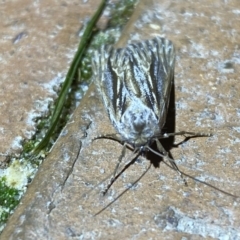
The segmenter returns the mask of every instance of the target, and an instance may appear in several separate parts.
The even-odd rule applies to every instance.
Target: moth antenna
[[[190,137],[210,137],[214,135],[211,133],[194,132],[183,131],[179,131],[181,132],[169,133],[164,133],[162,136],[162,138],[168,138],[172,136],[181,135],[187,138]],[[190,136],[185,136],[188,135]]]
[[[222,193],[238,199],[240,199],[240,196],[235,195],[227,192],[223,190],[221,190],[221,189],[214,186],[213,185],[201,180],[194,177],[181,171],[180,169],[179,171],[180,173],[185,176],[192,179],[193,180],[201,183],[220,192]],[[164,161],[163,162],[163,163],[174,170],[176,170],[173,167]]]

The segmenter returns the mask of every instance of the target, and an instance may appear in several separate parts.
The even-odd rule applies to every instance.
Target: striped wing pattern
[[[122,136],[124,140],[134,144],[141,145],[156,135],[161,133],[161,129],[165,123],[171,88],[174,72],[175,56],[173,44],[167,39],[157,37],[153,39],[129,45],[125,48],[119,49],[115,49],[111,46],[102,46],[100,50],[95,52],[92,63],[94,75],[94,80],[102,97],[104,104],[108,112],[111,121],[117,130]]]

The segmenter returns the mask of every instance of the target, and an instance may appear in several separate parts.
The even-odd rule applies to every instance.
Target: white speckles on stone
[[[193,16],[193,14],[194,13],[186,12],[182,14],[184,17],[188,18]]]
[[[211,105],[215,104],[215,102],[216,98],[215,98],[210,95],[208,95],[207,98],[207,104]]]
[[[188,107],[187,103],[180,100],[176,102],[175,105],[176,109],[178,110],[183,109],[187,109]]]
[[[239,134],[240,132],[240,127],[233,127],[233,129],[237,131]]]
[[[212,15],[211,20],[217,23],[221,22],[221,18],[217,16],[213,16]]]
[[[239,15],[240,15],[240,9],[236,9],[232,10],[233,13]]]
[[[133,33],[133,35],[132,33],[129,41],[128,39],[128,44],[129,44],[135,41],[140,41],[141,40],[141,36],[137,33]]]
[[[30,111],[26,120],[26,122],[28,126],[35,126],[36,124],[36,118],[40,117],[41,115],[42,114],[38,113],[34,110],[33,110],[31,111]]]
[[[236,138],[232,140],[229,140],[229,141],[231,145],[238,144],[240,143],[240,138]]]
[[[210,54],[215,57],[220,55],[218,51],[214,50],[212,50],[211,49]]]
[[[197,234],[204,237],[212,237],[216,239],[222,240],[233,239],[239,239],[240,235],[235,229],[226,227],[227,228],[224,228],[208,222],[206,219],[202,219],[192,218],[184,216],[185,217],[180,218],[178,222],[177,230],[183,232],[193,234]]]
[[[64,80],[64,76],[63,78],[62,74],[58,73],[58,75],[52,79],[52,80],[47,83],[40,84],[47,90],[47,93],[48,91],[51,95],[55,95],[56,93],[55,89],[56,85],[58,88],[61,82],[62,83]]]
[[[239,118],[240,116],[240,108],[236,110],[236,113]]]
[[[22,149],[22,142],[23,138],[20,136],[16,136],[18,137],[14,137],[16,138],[12,141],[11,146],[12,149],[17,150]]]
[[[34,106],[36,110],[41,112],[42,113],[47,113],[49,110],[49,104],[54,100],[51,98],[46,98],[43,100],[37,100],[34,102]]]
[[[192,41],[191,50],[190,48],[191,55],[192,57],[197,58],[208,58],[209,56],[209,51],[202,45],[198,43],[193,43]]]
[[[68,129],[64,128],[60,134],[61,137],[66,136],[68,133]]]
[[[219,105],[215,107],[215,111],[214,116],[215,123],[221,125],[226,123],[229,122],[230,118],[229,120],[228,110],[227,112],[227,106],[223,105],[224,104],[219,104]]]
[[[183,213],[177,209],[171,206],[166,212],[162,214],[161,213],[159,217],[155,216],[155,223],[162,223],[157,225],[163,229],[171,232],[174,228],[177,231],[194,235],[199,235],[205,238],[207,237],[211,237],[215,239],[224,240],[235,239],[239,239],[240,233],[236,229],[229,227],[221,226],[217,223],[222,219],[218,219],[214,222],[206,217],[205,218],[199,217],[197,211],[195,215],[191,217],[187,216]],[[227,208],[224,212],[230,213]],[[171,216],[171,218],[166,218],[165,216]],[[161,218],[160,222],[156,221]]]
[[[149,24],[149,27],[155,30],[159,30],[160,32],[161,27],[159,25],[153,24]]]
[[[113,227],[118,227],[122,225],[123,225],[119,220],[112,218],[107,221],[105,221],[108,226]]]
[[[231,149],[227,147],[223,148],[222,148],[218,151],[221,153],[222,153],[226,154],[231,153]]]
[[[5,129],[2,127],[0,127],[0,134],[4,134],[5,133]]]
[[[70,157],[67,151],[65,149],[63,156],[63,160],[67,162],[70,160]]]

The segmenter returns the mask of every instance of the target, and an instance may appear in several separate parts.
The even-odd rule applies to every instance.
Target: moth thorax
[[[131,104],[126,110],[122,116],[121,118],[121,122],[119,132],[126,141],[134,145],[135,146],[142,146],[146,144],[153,137],[158,133],[160,132],[160,131],[157,118],[153,111],[142,104]]]

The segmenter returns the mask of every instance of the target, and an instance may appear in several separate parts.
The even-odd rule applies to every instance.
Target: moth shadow
[[[163,129],[162,128],[162,133],[174,133],[175,131],[176,116],[175,105],[175,87],[174,80],[172,86],[172,87],[170,95],[169,106],[166,119],[166,122]],[[162,145],[166,152],[168,152],[170,158],[173,159],[172,154],[171,156],[170,150],[175,147],[190,139],[188,139],[186,138],[185,140],[178,144],[174,144],[174,136],[172,136],[168,138],[159,139]],[[147,159],[150,160],[150,161],[155,168],[159,168],[160,166],[161,161],[163,161],[163,158],[149,151],[147,154]],[[158,152],[158,151],[155,141],[151,146],[154,150]]]

